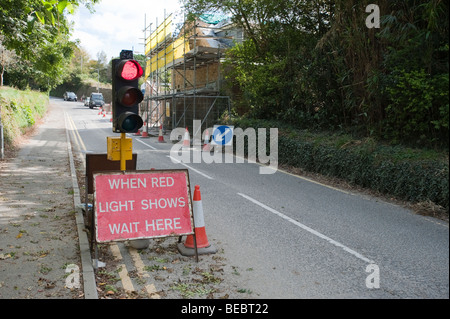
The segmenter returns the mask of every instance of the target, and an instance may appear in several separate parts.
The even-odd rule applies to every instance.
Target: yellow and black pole
[[[126,169],[126,133],[121,133],[120,148],[120,169],[121,171],[125,171]]]
[[[126,137],[126,133],[121,133],[121,137],[107,137],[107,159],[111,161],[120,161],[120,170],[125,172],[126,168],[126,160],[132,160],[132,139]]]

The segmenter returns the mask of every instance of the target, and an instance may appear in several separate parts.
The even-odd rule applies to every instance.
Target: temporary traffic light
[[[138,86],[138,79],[143,75],[143,71],[139,63],[132,58],[132,51],[122,51],[120,59],[112,59],[112,102],[113,124],[113,132],[120,133],[135,133],[142,127],[143,121],[139,114],[139,104],[143,99],[143,95]]]

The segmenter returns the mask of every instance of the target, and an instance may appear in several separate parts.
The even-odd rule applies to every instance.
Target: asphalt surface
[[[239,274],[239,285],[249,292],[249,298],[279,299],[322,298],[449,298],[449,243],[448,222],[417,215],[407,209],[374,197],[333,187],[279,170],[275,174],[259,175],[260,165],[249,163],[181,163],[170,159],[170,151],[174,144],[165,136],[166,143],[157,143],[157,137],[144,138],[130,135],[133,139],[133,149],[138,155],[138,170],[185,168],[189,170],[191,185],[200,185],[201,189],[205,222],[209,239],[219,250],[229,267]],[[69,152],[69,145],[74,144],[75,156],[89,152],[106,154],[106,136],[116,136],[111,131],[110,115],[99,115],[99,109],[90,110],[79,102],[64,102],[58,99],[52,99],[55,106],[61,116],[59,121],[52,122],[58,129],[47,125],[42,128],[49,142],[38,144],[43,158],[55,151],[53,138],[60,140],[59,151],[63,159]],[[0,262],[0,294],[13,287],[4,277],[6,262],[19,261],[7,256],[11,245],[0,248],[4,258]],[[83,268],[86,289],[96,290],[89,283],[93,276],[85,257]],[[12,221],[2,218],[0,222],[1,234],[11,237]],[[119,242],[118,249],[124,256],[124,265],[132,268],[133,256],[126,256],[127,251]],[[32,177],[47,181],[52,177],[47,174],[36,174]],[[86,252],[86,242],[79,242],[80,253]],[[64,279],[56,277],[51,282],[61,282],[63,292]],[[74,170],[65,163],[65,175]],[[73,181],[66,175],[65,188]],[[84,261],[80,258],[72,262],[81,266]],[[76,188],[74,193],[76,209],[78,193]],[[96,295],[84,292],[85,297]],[[73,298],[73,290],[66,298]],[[67,135],[61,135],[65,127]]]
[[[181,163],[171,160],[170,151],[174,144],[165,136],[166,143],[157,143],[157,136],[146,139],[138,136],[129,135],[133,138],[133,151],[138,154],[138,170],[152,169],[189,168],[191,185],[201,185],[205,221],[210,240],[223,251],[230,263],[243,270],[240,279],[256,298],[449,298],[449,245],[448,222],[417,215],[407,209],[371,196],[339,189],[281,171],[268,175],[259,174],[260,165],[249,163],[192,163],[193,150],[191,146],[191,163]],[[111,136],[110,114],[104,117],[95,110],[74,106],[65,110],[73,122],[87,152],[101,153],[106,151],[106,136]]]

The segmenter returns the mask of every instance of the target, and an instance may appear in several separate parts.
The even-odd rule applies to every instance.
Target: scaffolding
[[[141,109],[142,116],[147,120],[147,129],[158,128],[162,125],[164,129],[173,129],[177,127],[186,127],[192,132],[193,120],[201,120],[201,130],[211,127],[218,122],[219,118],[227,111],[230,116],[231,108],[229,96],[222,95],[223,90],[223,78],[221,74],[221,65],[225,51],[232,46],[239,36],[239,32],[235,30],[227,19],[214,23],[208,23],[200,18],[193,21],[186,21],[184,14],[180,20],[180,15],[172,14],[168,16],[164,15],[164,20],[160,25],[156,19],[156,28],[152,32],[151,23],[144,31],[150,30],[150,36],[145,35],[145,53],[147,60],[145,78],[145,96]]]

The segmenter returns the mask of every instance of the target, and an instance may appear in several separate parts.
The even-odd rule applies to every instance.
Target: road
[[[223,253],[227,261],[241,269],[240,277],[241,285],[252,292],[251,298],[449,298],[449,228],[447,222],[415,214],[404,208],[370,196],[339,189],[279,170],[275,174],[263,175],[259,174],[260,165],[252,163],[237,164],[203,163],[179,163],[170,159],[170,150],[174,143],[157,143],[157,137],[145,138],[133,136],[133,151],[138,154],[138,170],[178,168],[189,168],[191,185],[200,185],[206,226],[209,240]],[[79,102],[67,102],[53,100],[65,109],[72,138],[79,137],[82,151],[97,153],[106,153],[106,136],[118,136],[111,131],[110,114],[105,117],[98,114],[99,110],[86,108]]]

